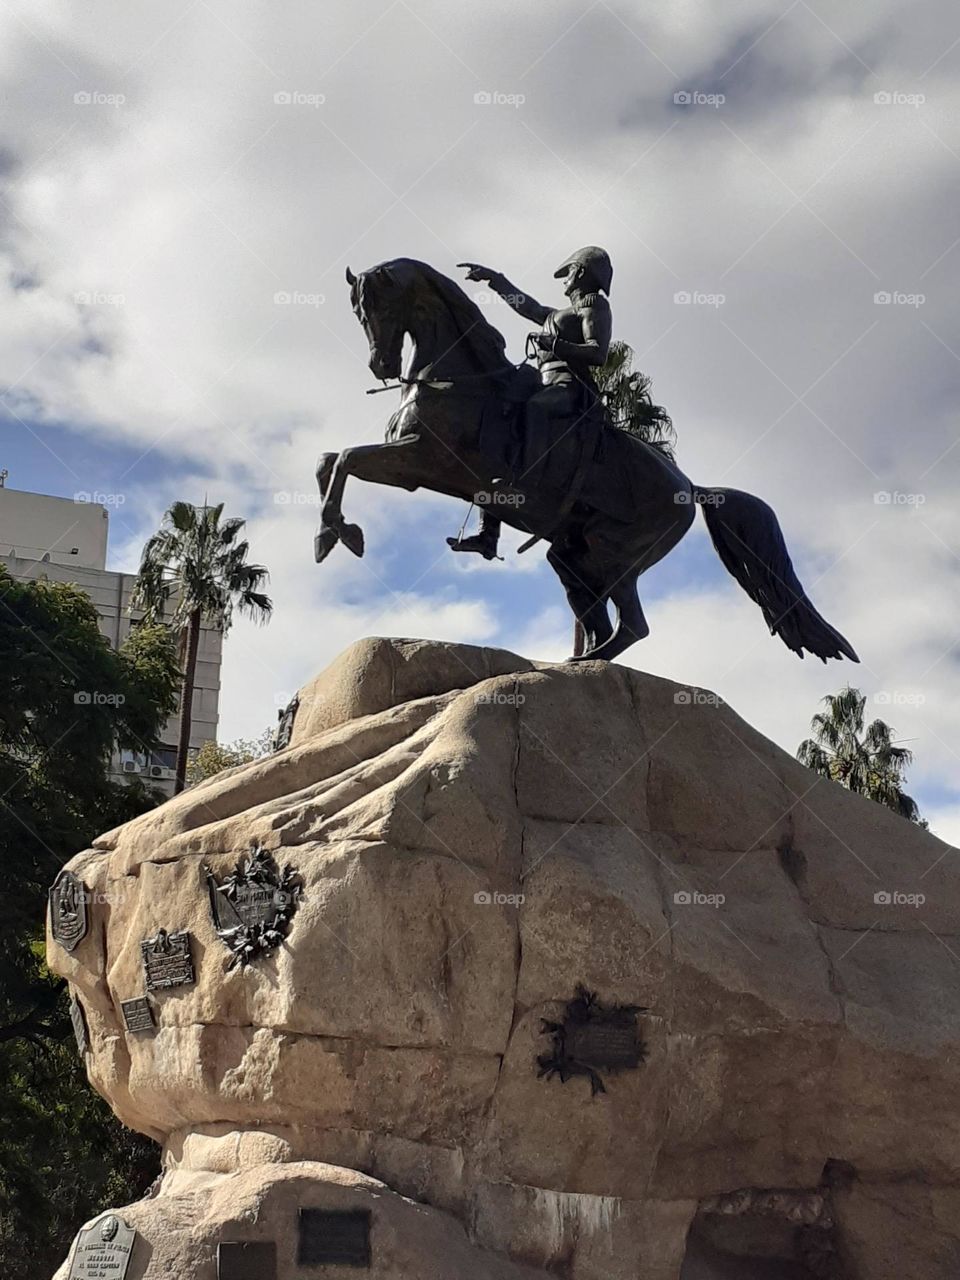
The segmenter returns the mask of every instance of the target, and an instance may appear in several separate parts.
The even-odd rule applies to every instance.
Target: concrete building
[[[0,563],[18,580],[43,579],[74,583],[91,599],[98,613],[101,632],[115,648],[121,644],[131,629],[130,603],[135,576],[106,569],[109,516],[107,509],[96,502],[61,498],[13,490],[0,484]],[[218,724],[222,635],[219,629],[204,626],[201,632],[193,705],[190,747],[195,752],[204,742],[215,739]],[[114,772],[119,776],[140,775],[147,783],[172,794],[179,719],[175,716],[165,725],[161,746],[148,757],[125,752],[114,761]]]

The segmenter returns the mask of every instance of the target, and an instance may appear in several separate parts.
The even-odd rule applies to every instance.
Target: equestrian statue
[[[474,263],[463,263],[469,280],[485,282],[522,316],[540,327],[528,338],[527,359],[519,367],[506,360],[504,339],[459,285],[423,262],[400,257],[355,275],[347,268],[351,305],[368,339],[370,372],[385,383],[395,381],[402,391],[401,403],[387,424],[385,443],[355,446],[322,456],[316,472],[323,503],[314,556],[321,563],[339,541],[359,557],[365,549],[362,531],[341,514],[347,477],[414,490],[421,487],[475,504],[482,514],[478,535],[446,539],[453,550],[496,558],[501,521],[530,535],[520,551],[542,539],[584,636],[583,651],[574,660],[611,660],[650,632],[637,594],[636,579],[680,542],[701,506],[713,544],[726,568],[759,607],[770,630],[800,656],[859,660],[847,640],[817,612],[796,576],[776,516],[764,501],[736,489],[696,487],[663,451],[610,423],[591,373],[606,361],[613,327],[609,301],[613,270],[606,251],[591,245],[571,255],[554,274],[563,281],[567,305],[554,310],[522,292],[499,273]],[[405,336],[412,342],[407,367],[400,369]]]

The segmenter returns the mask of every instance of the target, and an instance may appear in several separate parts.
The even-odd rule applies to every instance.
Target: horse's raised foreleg
[[[321,498],[325,498],[334,466],[338,457],[337,453],[327,452],[320,456],[316,470],[316,478]]]
[[[392,485],[412,490],[428,479],[420,459],[419,440],[416,436],[383,444],[353,446],[336,455],[328,454],[322,457],[317,470],[317,477],[324,499],[321,509],[320,527],[315,538],[315,558],[318,563],[325,559],[339,540],[356,555],[363,556],[364,538],[361,528],[344,520],[341,506],[346,480],[350,476],[376,483]]]

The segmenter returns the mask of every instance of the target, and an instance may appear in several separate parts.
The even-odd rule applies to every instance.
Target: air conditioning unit
[[[175,775],[175,770],[162,766],[154,765],[149,768],[150,777],[154,779],[172,779]]]
[[[139,765],[134,761],[124,761],[122,765],[122,771],[126,774],[131,774],[140,773]]]

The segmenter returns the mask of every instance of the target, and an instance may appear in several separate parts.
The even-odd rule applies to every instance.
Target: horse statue
[[[381,381],[396,380],[403,389],[401,403],[387,425],[385,443],[354,446],[321,456],[316,473],[323,504],[314,557],[321,563],[339,541],[358,557],[365,551],[362,530],[344,520],[342,502],[348,476],[414,491],[421,487],[475,504],[536,539],[550,543],[546,558],[560,579],[572,612],[583,628],[584,646],[576,660],[612,660],[650,632],[635,587],[638,577],[678,545],[701,507],[713,544],[726,568],[761,610],[768,628],[799,656],[859,660],[847,640],[816,611],[795,573],[774,511],[758,497],[733,489],[696,487],[666,454],[627,432],[598,421],[595,414],[555,426],[549,436],[526,437],[523,404],[540,386],[539,375],[528,365],[513,366],[505,357],[505,341],[458,284],[423,262],[399,257],[356,275],[346,269],[352,306],[369,342],[371,372]],[[400,375],[404,336],[413,343],[408,365]]]

